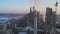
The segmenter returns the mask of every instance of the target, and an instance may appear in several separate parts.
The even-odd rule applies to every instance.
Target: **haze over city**
[[[33,0],[0,0],[0,13],[28,13],[30,8],[30,6],[34,5],[32,4]],[[55,5],[56,1],[54,0],[40,0],[42,1],[38,1],[37,0],[36,5],[38,5],[38,9],[36,10],[39,10],[42,14],[45,13],[46,9],[45,11],[46,7],[52,7],[55,12],[54,8],[55,10]],[[58,0],[58,4],[59,3],[57,8],[58,10],[57,9],[57,14],[60,14],[60,9],[59,11],[60,7],[60,0]],[[31,3],[31,1],[32,1],[32,2]]]
[[[60,34],[60,0],[0,0],[0,34]]]

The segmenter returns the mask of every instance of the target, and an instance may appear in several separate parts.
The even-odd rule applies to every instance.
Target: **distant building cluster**
[[[52,11],[52,8],[48,7],[46,9],[45,21],[43,21],[43,15],[39,13],[41,12],[39,11],[37,11],[34,6],[32,7],[30,7],[30,12],[22,17],[17,19],[2,19],[1,17],[0,22],[0,34],[23,34],[21,33],[25,34],[23,33],[28,34],[33,34],[34,30],[34,23],[37,22],[37,34],[60,34],[60,18],[59,20],[60,16],[58,16],[57,17],[56,12]],[[36,22],[35,20],[36,17]],[[36,14],[36,15],[35,16],[35,14]]]

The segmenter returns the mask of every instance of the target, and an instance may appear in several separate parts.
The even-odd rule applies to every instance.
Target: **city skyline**
[[[31,5],[33,5],[29,3],[31,3],[30,0],[0,0],[0,13],[28,13]],[[55,7],[56,6],[54,6],[56,2],[56,0],[41,0],[41,2],[40,2],[38,7],[37,10],[38,10],[42,13],[45,13],[46,9],[45,11],[46,7],[50,7],[53,8],[54,11]],[[60,1],[58,0],[59,5],[58,3],[59,6],[56,8],[58,8],[57,13],[58,14],[60,14],[59,10],[60,12],[59,8],[60,10]]]

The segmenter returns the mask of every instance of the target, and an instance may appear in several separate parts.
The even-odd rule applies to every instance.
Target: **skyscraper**
[[[56,21],[56,16],[55,12],[52,11],[52,8],[48,8],[50,7],[46,8],[46,22],[45,26],[46,30],[46,34],[57,34],[55,32],[57,31],[55,30],[56,28],[55,24],[56,26],[55,22],[56,24],[55,19]]]
[[[51,23],[51,19],[52,13],[52,8],[47,7],[46,10],[46,23],[49,24]]]
[[[46,10],[46,19],[45,28],[45,32],[46,34],[50,34],[50,26],[52,14],[52,8],[47,7]]]

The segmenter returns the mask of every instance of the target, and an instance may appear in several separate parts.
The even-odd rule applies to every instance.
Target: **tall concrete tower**
[[[34,15],[34,34],[37,34],[37,13],[35,7],[33,7]]]
[[[34,18],[34,34],[37,34],[37,13],[35,13]]]

